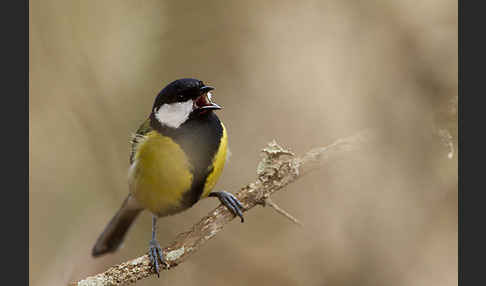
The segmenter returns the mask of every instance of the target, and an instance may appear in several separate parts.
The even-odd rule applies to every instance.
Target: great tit
[[[235,196],[227,192],[211,192],[221,174],[226,161],[227,149],[227,135],[225,127],[213,111],[221,109],[219,105],[213,102],[211,91],[215,88],[205,85],[200,79],[184,78],[173,81],[162,89],[156,98],[149,116],[136,132],[131,141],[129,176],[129,194],[118,211],[110,221],[97,240],[91,253],[95,257],[117,250],[130,226],[144,208],[152,213],[152,238],[149,244],[149,256],[156,273],[160,272],[161,263],[166,265],[162,249],[156,239],[156,226],[157,218],[175,214],[188,209],[202,198],[215,197],[243,222],[242,205]]]

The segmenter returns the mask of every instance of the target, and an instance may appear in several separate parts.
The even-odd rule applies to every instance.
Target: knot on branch
[[[295,154],[291,151],[282,147],[273,139],[262,151],[262,158],[257,167],[258,180],[264,187],[268,187],[269,194],[264,192],[262,195],[269,195],[272,191],[280,188],[288,184],[292,180],[299,175],[299,163],[295,158]],[[259,199],[265,199],[263,196]]]

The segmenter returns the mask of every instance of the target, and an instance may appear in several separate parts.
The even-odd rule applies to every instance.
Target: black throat
[[[219,147],[221,138],[223,134],[223,129],[219,118],[211,111],[190,118],[177,128],[173,128],[162,125],[155,117],[155,113],[150,114],[151,127],[163,135],[169,137],[179,145],[185,153],[188,158],[191,165],[191,171],[193,175],[193,179],[191,189],[183,195],[184,204],[190,206],[198,201],[203,191],[207,176],[212,172],[212,165],[213,159],[217,152]]]

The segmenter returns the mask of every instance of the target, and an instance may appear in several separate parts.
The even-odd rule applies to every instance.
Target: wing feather
[[[130,154],[130,164],[132,164],[134,159],[137,148],[140,143],[145,139],[145,135],[152,131],[153,130],[150,123],[150,118],[147,118],[140,126],[137,130],[135,134],[133,134],[131,139]]]

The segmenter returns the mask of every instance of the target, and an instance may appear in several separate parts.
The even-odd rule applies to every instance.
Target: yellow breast
[[[145,135],[137,147],[129,173],[129,177],[130,191],[141,205],[153,213],[163,216],[176,213],[186,209],[190,205],[183,205],[183,196],[186,192],[191,191],[193,176],[190,170],[191,166],[186,154],[181,147],[170,138],[162,135],[156,131],[151,131]],[[222,172],[226,161],[227,149],[227,135],[225,127],[222,125],[223,131],[218,149],[212,161],[207,170],[210,171],[205,181],[201,198],[206,198],[214,187]]]
[[[140,142],[134,157],[133,163],[130,168],[129,177],[130,191],[141,205],[152,212],[161,216],[174,213],[182,210],[181,200],[184,193],[190,189],[193,176],[190,170],[190,165],[185,153],[171,138],[166,137],[155,131],[152,131],[146,134],[142,142]]]

